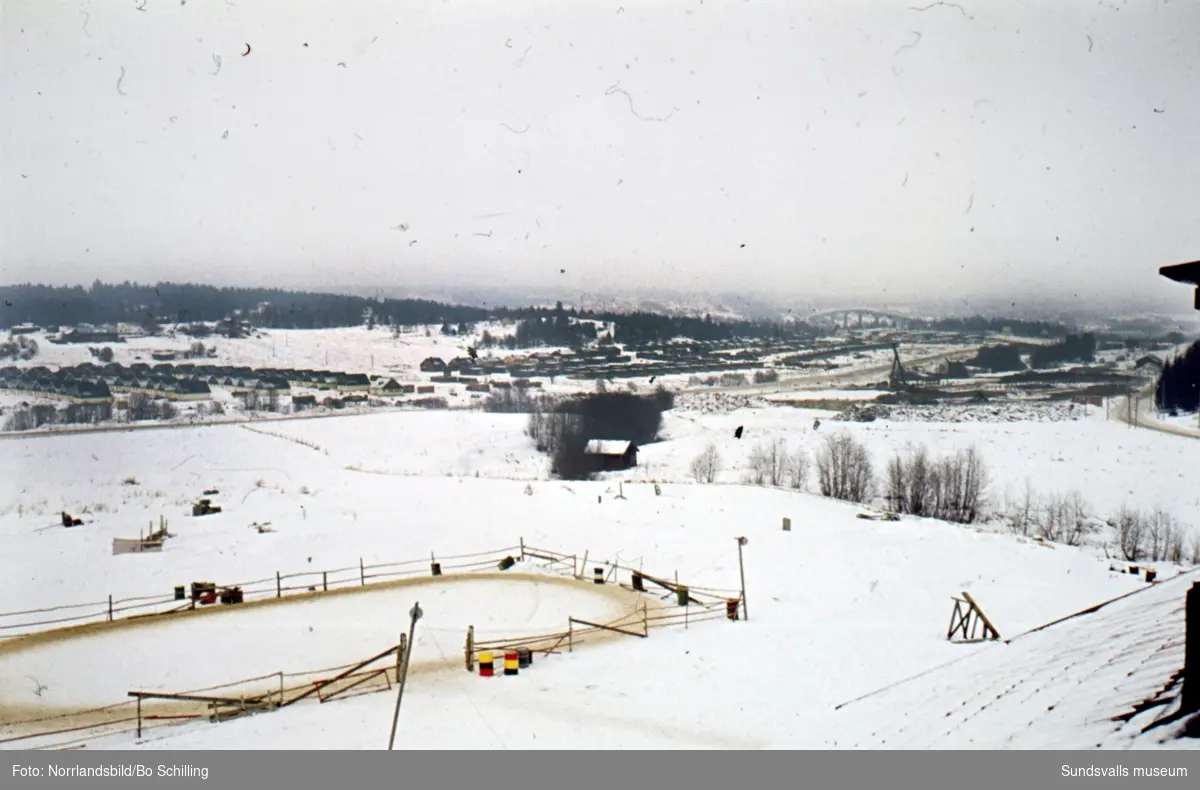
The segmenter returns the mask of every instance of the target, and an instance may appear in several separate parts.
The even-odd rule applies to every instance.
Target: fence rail
[[[316,585],[282,585],[282,580],[320,577],[321,590],[350,586],[369,586],[368,579],[384,579],[431,574],[430,563],[440,563],[442,571],[461,569],[463,575],[487,568],[495,568],[506,558],[540,561],[549,572],[586,581],[588,568],[602,568],[604,583],[615,583],[628,590],[647,593],[633,582],[638,576],[677,593],[676,606],[641,606],[605,623],[569,617],[564,631],[475,640],[473,628],[468,630],[467,663],[470,670],[479,652],[525,649],[546,655],[569,652],[588,642],[625,636],[648,637],[654,629],[695,624],[727,617],[735,591],[690,586],[656,577],[618,562],[586,558],[526,545],[522,539],[521,545],[463,555],[368,565],[331,571],[302,571],[224,587],[241,586],[245,596],[269,597],[313,589]],[[334,667],[294,672],[282,671],[176,693],[131,692],[137,699],[91,709],[53,714],[0,724],[0,731],[35,726],[35,730],[0,736],[0,745],[21,744],[15,748],[72,749],[100,737],[141,731],[206,718],[216,721],[247,712],[285,707],[312,697],[323,702],[391,689],[396,668],[370,666],[397,653],[396,646],[368,659]],[[137,596],[122,599],[0,614],[0,618],[47,613],[93,606],[104,608],[96,614],[1,625],[2,630],[65,622],[126,620],[194,608],[195,601],[180,602],[173,597]],[[175,709],[140,710],[142,699],[174,700]],[[176,605],[173,609],[117,618],[116,613],[167,604]],[[367,570],[419,566],[423,567],[368,575]],[[67,741],[29,745],[58,736],[75,736]],[[187,705],[209,706],[208,712],[185,710]],[[349,578],[329,580],[330,573],[356,574]],[[196,701],[203,695],[224,700],[220,703]],[[21,636],[39,633],[35,630],[7,636]],[[467,560],[445,565],[443,560]]]
[[[403,578],[414,578],[430,573],[430,563],[439,563],[442,571],[477,571],[496,567],[499,561],[521,550],[519,544],[486,551],[437,557],[433,552],[428,559],[368,564],[360,560],[359,566],[322,570],[309,570],[286,573],[278,572],[273,577],[241,582],[215,584],[218,589],[235,587],[241,589],[244,599],[250,600],[360,586]],[[84,603],[77,603],[0,613],[0,641],[68,626],[128,619],[156,614],[168,614],[197,607],[189,597],[179,601],[173,594],[131,596]],[[63,614],[59,617],[13,620],[34,615],[50,615]],[[303,584],[283,584],[300,579],[309,580]],[[467,560],[447,564],[446,560]],[[80,609],[92,609],[88,612],[76,613]]]

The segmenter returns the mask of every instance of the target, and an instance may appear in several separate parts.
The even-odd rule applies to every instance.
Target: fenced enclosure
[[[569,577],[582,585],[617,585],[646,599],[619,618],[603,621],[568,616],[561,631],[474,640],[474,627],[468,627],[465,654],[466,669],[473,671],[479,652],[523,651],[545,655],[561,654],[604,641],[649,637],[654,628],[695,625],[720,618],[735,620],[740,591],[687,585],[620,564],[529,546],[521,539],[517,545],[481,552],[388,563],[365,564],[341,569],[287,573],[236,584],[192,583],[211,594],[214,589],[240,589],[250,605],[299,596],[316,596],[387,585],[420,578],[432,582],[445,575],[459,578],[511,569],[518,563],[557,577]],[[0,748],[37,749],[77,748],[100,737],[129,733],[140,738],[146,729],[201,720],[215,721],[272,711],[304,701],[323,703],[391,689],[399,674],[402,643],[359,662],[303,672],[278,672],[185,691],[129,690],[127,700],[107,706],[72,710],[0,723]],[[169,622],[190,612],[238,611],[227,603],[202,604],[198,595],[180,599],[181,586],[170,596],[142,596],[0,614],[0,624],[9,640],[1,643],[7,649],[18,649],[22,639],[38,640],[156,621]],[[456,659],[443,657],[429,668],[451,668]]]

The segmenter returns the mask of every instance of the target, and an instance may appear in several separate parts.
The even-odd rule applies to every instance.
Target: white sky
[[[1157,266],[1200,257],[1200,3],[1177,0],[964,0],[915,11],[925,0],[687,1],[159,0],[133,0],[3,0],[0,46],[0,282],[164,279],[311,287],[333,284],[479,283],[561,285],[565,293],[644,287],[858,293],[867,296],[966,292],[1161,293],[1190,302],[1190,292],[1157,276]]]

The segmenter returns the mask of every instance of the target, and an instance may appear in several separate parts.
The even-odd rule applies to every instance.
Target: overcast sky
[[[0,281],[182,280],[307,287],[335,284],[479,283],[561,285],[566,293],[652,287],[887,295],[998,291],[1074,294],[1157,293],[1190,302],[1190,293],[1157,277],[1158,266],[1200,257],[1200,3],[1177,0],[965,0],[917,9],[924,1],[502,0],[4,0],[0,46]]]

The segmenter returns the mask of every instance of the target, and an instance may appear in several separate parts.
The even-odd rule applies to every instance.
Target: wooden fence
[[[586,553],[581,565],[578,557],[527,545],[521,540],[522,557],[527,561],[539,561],[546,570],[564,575],[568,573],[580,580],[593,582],[599,577],[606,584],[615,583],[626,589],[649,595],[651,588],[656,586],[667,591],[663,598],[676,601],[673,605],[651,609],[645,605],[616,619],[600,623],[569,617],[566,630],[483,640],[475,640],[473,628],[468,629],[464,653],[466,670],[473,671],[480,651],[503,652],[524,649],[545,655],[569,652],[584,644],[612,638],[614,634],[646,638],[654,628],[688,626],[711,620],[727,618],[731,601],[742,603],[740,591],[687,585],[655,576],[612,561],[588,561]],[[594,572],[598,568],[602,570],[598,577]]]
[[[509,556],[520,556],[520,545],[482,552],[436,557],[432,552],[429,560],[412,560],[386,563],[366,564],[361,557],[358,566],[291,573],[277,572],[271,577],[248,581],[217,584],[217,589],[237,587],[242,590],[244,601],[278,598],[296,594],[308,594],[352,587],[362,587],[431,574],[435,562],[440,573],[465,573],[496,570],[499,562]],[[172,594],[147,595],[119,598],[109,595],[106,600],[0,613],[0,640],[78,625],[175,613],[198,608],[194,599],[179,600]]]
[[[522,538],[519,545],[490,551],[392,563],[367,564],[330,571],[304,571],[232,585],[242,587],[246,598],[279,598],[290,595],[383,584],[396,579],[426,575],[449,572],[464,574],[507,567],[510,559],[537,566],[549,572],[593,583],[615,584],[648,596],[665,589],[663,598],[675,601],[670,606],[642,606],[614,620],[599,622],[569,617],[565,631],[475,641],[473,628],[467,629],[466,668],[473,669],[479,652],[525,649],[546,655],[573,651],[582,645],[625,636],[647,638],[653,628],[689,626],[729,616],[731,602],[741,603],[739,591],[687,585],[610,561],[600,561],[529,546]],[[129,691],[130,700],[120,703],[0,724],[0,748],[39,749],[74,749],[96,738],[126,733],[140,737],[145,729],[196,720],[220,721],[231,717],[281,708],[314,697],[321,703],[391,689],[398,674],[402,646],[396,645],[368,659],[340,666],[302,672],[280,672],[182,692]],[[194,602],[154,596],[110,599],[106,602],[63,606],[0,614],[0,622],[13,616],[56,614],[99,606],[99,611],[0,626],[7,629],[99,622],[166,614],[196,607]],[[158,610],[119,617],[115,615],[153,606]],[[398,657],[394,666],[379,666],[392,656]],[[13,636],[38,633],[50,629],[36,628]]]
[[[195,720],[221,721],[243,715],[279,709],[309,698],[315,698],[322,703],[392,689],[398,669],[399,644],[373,656],[350,664],[300,672],[278,672],[207,687],[176,692],[130,691],[128,701],[106,706],[9,722],[0,725],[5,730],[16,729],[22,732],[0,737],[0,748],[35,749],[75,748],[97,738],[130,733],[140,738],[145,730]],[[394,665],[377,666],[393,656],[398,656]]]

